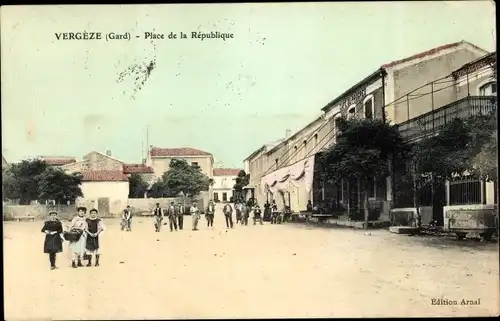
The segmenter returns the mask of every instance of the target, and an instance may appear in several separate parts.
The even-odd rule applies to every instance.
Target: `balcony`
[[[495,112],[497,107],[497,96],[469,96],[456,101],[427,113],[421,115],[399,124],[398,125],[399,130],[403,138],[408,142],[418,140],[433,135],[441,128],[455,118],[467,118],[478,115],[486,115],[491,112]]]

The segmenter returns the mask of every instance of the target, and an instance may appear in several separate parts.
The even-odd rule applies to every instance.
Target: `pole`
[[[409,94],[406,95],[407,99],[407,120],[411,119],[410,118],[410,111],[409,98]]]
[[[434,112],[434,98],[433,94],[434,90],[434,84],[435,83],[431,82],[431,100],[432,116],[432,122],[433,126],[432,128],[434,132],[435,126],[435,116],[433,112]]]
[[[467,89],[467,96],[470,96],[470,91],[469,76],[468,69],[466,69],[466,73]]]

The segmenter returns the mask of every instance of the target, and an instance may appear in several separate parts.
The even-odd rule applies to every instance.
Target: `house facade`
[[[435,108],[446,105],[453,97],[454,89],[450,87],[437,91],[434,98],[428,97],[416,99],[408,94],[418,88],[430,82],[444,78],[464,65],[484,56],[487,52],[467,42],[463,41],[438,47],[413,56],[388,63],[383,65],[322,108],[322,114],[295,134],[287,137],[271,148],[261,148],[250,155],[245,161],[257,201],[261,204],[273,198],[279,206],[288,205],[295,211],[305,210],[308,200],[345,208],[349,202],[350,207],[360,206],[355,188],[347,182],[343,182],[337,186],[324,186],[319,183],[316,176],[311,174],[315,155],[335,143],[337,132],[337,119],[341,117],[379,118],[394,124],[398,124],[426,113]],[[392,203],[392,182],[390,178],[374,182],[369,194],[370,199],[379,203],[382,208],[381,219],[387,219]],[[433,99],[433,105],[428,104]]]
[[[243,169],[222,168],[214,168],[213,175],[214,183],[212,187],[213,193],[212,199],[216,202],[223,202],[230,201],[233,197],[233,188],[237,177],[239,173]]]
[[[77,203],[88,204],[93,204],[92,206],[98,209],[101,214],[105,215],[109,214],[116,215],[120,214],[127,204],[129,192],[129,184],[127,174],[124,173],[125,166],[122,161],[111,156],[111,152],[107,151],[105,154],[94,151],[83,157],[82,161],[71,163],[60,167],[67,172],[71,173],[80,172],[83,176],[81,187],[83,196],[82,200],[77,200]]]

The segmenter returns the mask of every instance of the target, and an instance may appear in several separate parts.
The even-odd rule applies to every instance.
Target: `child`
[[[258,204],[256,204],[253,211],[254,215],[253,217],[254,223],[255,226],[256,224],[256,222],[259,221],[262,226],[263,222],[261,213],[261,210]]]
[[[95,255],[95,266],[98,267],[99,265],[100,252],[99,251],[99,237],[105,229],[105,227],[101,219],[97,217],[98,212],[97,209],[92,209],[90,212],[90,218],[87,218],[86,222],[87,226],[86,234],[87,232],[86,245],[86,251],[88,262],[87,267],[91,266],[92,259],[92,255]]]
[[[62,245],[63,241],[61,235],[63,231],[63,227],[57,216],[57,212],[51,211],[49,214],[49,220],[47,220],[41,230],[41,232],[45,233],[44,252],[45,253],[49,254],[49,259],[52,270],[56,269],[56,254],[62,252]]]
[[[66,232],[64,238],[69,241],[72,254],[72,267],[75,268],[79,267],[83,267],[81,260],[85,252],[86,237],[85,232],[87,225],[86,221],[85,216],[87,209],[84,207],[77,207],[77,216],[74,217],[72,221],[68,232]]]

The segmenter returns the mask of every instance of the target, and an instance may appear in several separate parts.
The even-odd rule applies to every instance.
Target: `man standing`
[[[213,227],[214,218],[215,212],[215,205],[213,201],[211,200],[210,200],[207,208],[206,215],[207,223],[207,227]]]
[[[242,224],[244,225],[248,225],[249,216],[250,208],[246,204],[242,203],[242,209],[241,207],[242,217]]]
[[[192,214],[193,224],[193,231],[198,231],[198,228],[197,228],[200,217],[200,212],[196,204],[197,203],[193,203],[190,209],[191,216]]]
[[[177,230],[177,217],[175,209],[174,202],[171,202],[170,205],[167,210],[167,213],[169,220],[170,231],[172,232],[174,229],[174,227],[176,232]]]
[[[183,230],[183,222],[184,210],[184,206],[179,202],[175,209],[178,222],[178,224],[179,230]]]
[[[229,203],[227,201],[225,205],[224,204],[223,212],[225,216],[226,224],[227,228],[231,227],[232,229],[233,227],[233,222],[232,215],[233,209]]]
[[[159,203],[156,203],[156,207],[153,211],[154,220],[155,232],[160,232],[161,230],[162,223],[163,219],[163,209],[161,208]]]

